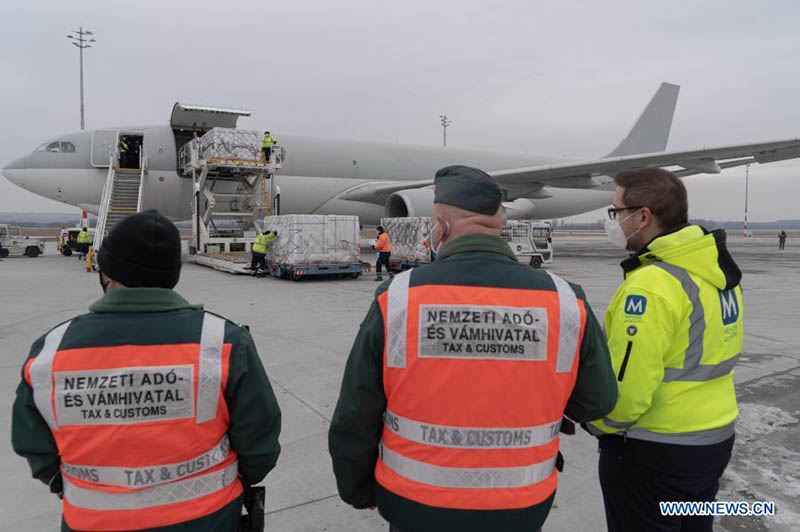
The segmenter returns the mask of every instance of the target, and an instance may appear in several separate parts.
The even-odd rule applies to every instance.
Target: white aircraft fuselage
[[[504,207],[509,218],[553,219],[587,212],[611,204],[615,187],[612,176],[619,172],[646,167],[670,168],[678,177],[707,173],[717,174],[728,168],[800,158],[800,138],[673,151],[666,151],[680,86],[662,82],[626,137],[607,156],[576,162],[528,155],[286,135],[278,135],[278,143],[286,150],[282,168],[275,177],[273,205],[279,204],[278,214],[356,214],[364,225],[378,224],[383,216],[429,216],[433,205],[432,181],[437,169],[456,164],[478,167],[493,174],[505,195]],[[140,141],[146,169],[140,190],[142,209],[155,209],[177,221],[191,218],[192,178],[182,175],[178,160],[179,149],[190,139],[214,127],[235,127],[239,116],[250,116],[248,111],[182,104],[175,103],[169,123],[146,127],[130,127],[77,132],[55,138],[3,167],[3,173],[12,183],[35,193],[97,214],[107,177],[110,153],[116,150],[118,136]]]
[[[391,213],[385,205],[342,199],[342,195],[368,182],[431,179],[437,169],[453,164],[465,164],[489,171],[546,164],[550,160],[526,155],[372,142],[326,139],[288,135],[280,135],[277,142],[287,151],[283,167],[275,178],[280,191],[280,214],[347,214],[359,216],[363,225],[379,224],[381,217]],[[43,144],[41,148],[6,165],[1,172],[13,183],[41,196],[97,213],[107,174],[108,159],[93,148],[96,132],[110,130],[87,130],[59,136]],[[178,171],[177,150],[188,138],[178,135],[169,124],[155,126],[116,128],[121,134],[142,135],[148,171],[143,180],[142,207],[156,209],[173,220],[189,220],[192,180]],[[530,218],[549,219],[582,213],[610,204],[613,194],[613,186],[589,189],[547,188],[547,198],[531,199],[526,212]],[[74,149],[48,151],[46,147],[56,142],[71,144]],[[420,204],[407,214],[428,214],[431,206]],[[420,197],[419,202],[428,203],[428,199]]]

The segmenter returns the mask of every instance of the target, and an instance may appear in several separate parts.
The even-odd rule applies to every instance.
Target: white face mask
[[[605,220],[604,227],[608,238],[611,244],[621,249],[627,249],[628,239],[642,230],[638,229],[628,236],[626,236],[621,226],[621,222],[624,221],[638,213],[638,209],[637,211],[621,220],[615,219],[609,219]]]
[[[436,229],[440,226],[438,219],[434,225],[431,229],[430,236],[431,241],[431,245],[435,253],[438,255],[443,243],[442,239],[437,243],[435,240],[435,233]],[[447,227],[446,231],[449,232],[450,228],[450,221],[446,221]]]

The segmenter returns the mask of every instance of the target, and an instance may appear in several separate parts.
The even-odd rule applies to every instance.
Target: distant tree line
[[[768,222],[748,222],[748,230],[800,230],[800,219],[794,219],[790,220],[780,220]],[[558,230],[587,231],[604,229],[604,220],[601,219],[594,222],[587,222],[579,223],[562,220],[558,220],[554,222],[554,228]],[[708,229],[715,229],[722,228],[728,230],[743,230],[743,221],[721,221],[705,219],[691,219],[690,223],[700,225]]]
[[[23,227],[74,227],[79,223],[80,217],[71,213],[6,213],[0,212],[0,223],[16,225]],[[800,219],[792,219],[767,222],[749,222],[748,230],[800,230]],[[604,219],[593,222],[567,222],[563,219],[553,221],[554,228],[560,230],[584,231],[603,230],[604,226]],[[743,221],[720,221],[704,219],[692,219],[691,222],[710,229],[723,228],[729,230],[743,230]],[[89,223],[93,228],[97,220],[95,215],[89,215]],[[179,222],[177,227],[191,227],[191,222]]]

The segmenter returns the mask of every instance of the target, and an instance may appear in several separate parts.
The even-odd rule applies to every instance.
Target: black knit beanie
[[[97,258],[100,269],[107,277],[128,287],[148,287],[173,288],[179,280],[181,265],[181,244],[179,231],[174,224],[155,210],[149,210],[126,217],[119,222],[102,242]]]

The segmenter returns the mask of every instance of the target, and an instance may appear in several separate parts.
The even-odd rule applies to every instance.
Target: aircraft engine
[[[433,204],[434,191],[429,188],[422,188],[418,189],[405,189],[394,193],[387,199],[384,212],[386,217],[407,217],[430,216],[432,210]]]

